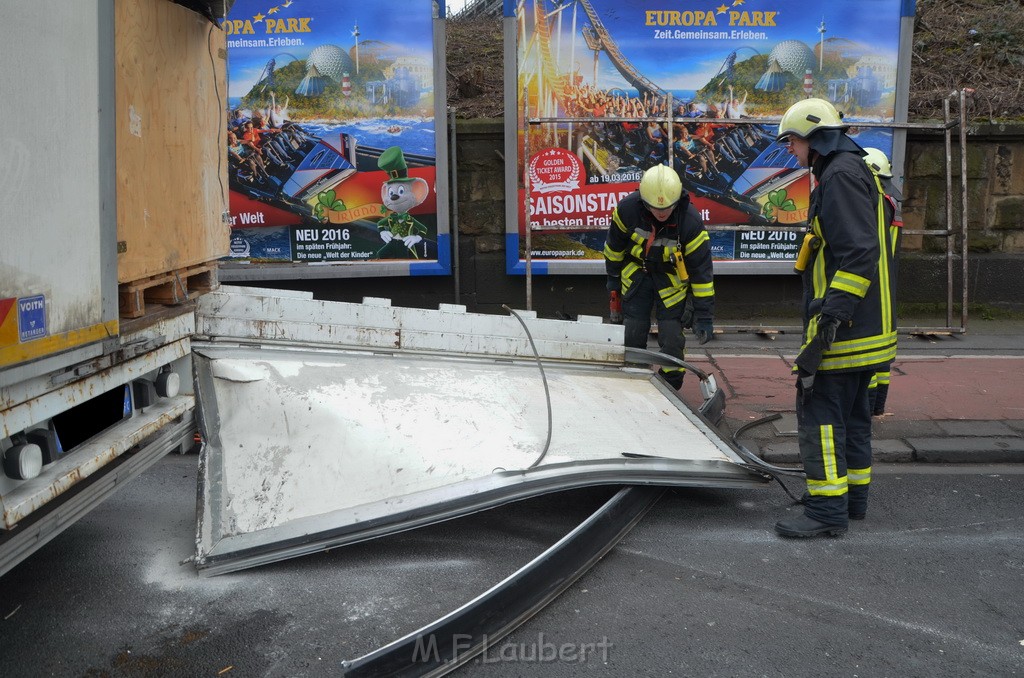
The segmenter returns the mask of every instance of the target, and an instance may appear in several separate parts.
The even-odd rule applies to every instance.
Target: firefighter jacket
[[[659,224],[645,207],[637,191],[622,199],[612,213],[604,251],[608,276],[620,279],[622,298],[628,298],[632,287],[644,274],[651,275],[664,308],[672,308],[685,302],[688,293],[692,292],[694,320],[712,320],[714,309],[713,267],[709,237],[698,212],[685,193],[667,222]],[[680,269],[672,260],[681,258],[686,269]]]
[[[805,347],[818,332],[818,315],[836,317],[840,324],[830,349],[824,352],[819,370],[836,372],[874,370],[887,365],[895,358],[897,336],[893,303],[894,250],[891,205],[887,204],[880,182],[855,152],[839,152],[815,159],[812,169],[818,183],[811,195],[808,216],[812,230],[820,242],[812,264],[805,271]]]
[[[901,236],[901,230],[903,226],[903,221],[901,205],[891,194],[885,193],[885,210],[887,222],[889,224],[891,241],[894,257],[898,255]],[[898,266],[898,262],[894,261],[894,265]],[[886,186],[883,183],[883,191]]]

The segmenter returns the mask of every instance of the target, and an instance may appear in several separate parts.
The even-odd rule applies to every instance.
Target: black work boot
[[[773,528],[781,537],[807,538],[819,535],[836,536],[844,534],[847,530],[847,526],[824,523],[804,515],[796,517],[778,521]]]
[[[659,369],[659,373],[673,390],[678,391],[682,388],[685,372],[681,372],[675,371],[671,372],[667,372],[663,369]]]

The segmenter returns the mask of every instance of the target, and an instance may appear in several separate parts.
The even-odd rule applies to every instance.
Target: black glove
[[[616,276],[612,276],[608,275],[607,278],[606,287],[608,291],[615,291],[617,292],[621,290],[621,282],[620,277]]]
[[[712,319],[697,319],[694,324],[694,333],[700,345],[706,344],[708,342],[713,339],[714,333]]]
[[[685,303],[683,312],[680,319],[681,326],[685,329],[692,329],[694,321],[694,309],[691,295],[688,295]]]
[[[829,350],[834,342],[838,328],[840,324],[840,320],[834,316],[826,315],[820,315],[818,319],[818,336],[822,344],[824,350]]]
[[[822,298],[815,298],[810,301],[808,305],[808,317],[814,317],[820,314],[823,305],[824,299]]]

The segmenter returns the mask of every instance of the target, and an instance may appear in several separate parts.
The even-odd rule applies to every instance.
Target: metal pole
[[[451,212],[450,229],[452,241],[452,273],[454,280],[454,304],[461,304],[459,257],[458,203],[457,156],[457,141],[455,109],[449,109],[449,123],[450,129],[449,133],[450,155],[450,177]]]
[[[673,96],[670,91],[666,96],[667,116],[668,120],[667,139],[667,152],[668,166],[674,170],[673,142],[674,142],[673,136],[674,124],[673,126],[674,112],[674,101]]]
[[[532,308],[532,230],[530,214],[530,190],[529,173],[530,151],[530,123],[528,115],[528,88],[524,87],[523,98],[523,119],[524,145],[524,169],[523,173],[524,195],[525,259],[526,309],[531,312]]]
[[[944,136],[946,159],[946,198],[945,202],[946,218],[946,230],[951,232],[953,219],[952,196],[952,161],[951,132],[948,124],[945,129]],[[946,245],[947,291],[947,313],[946,327],[952,327],[953,290],[953,264],[952,260],[953,250],[952,236],[947,236]],[[944,116],[946,123],[950,121],[950,107],[949,96],[943,102]]]
[[[968,312],[968,198],[967,171],[967,141],[966,118],[966,89],[961,89],[959,95],[959,110],[961,162],[961,193],[962,201],[961,226],[962,236],[961,240],[962,274],[962,281],[963,291],[961,317],[961,331],[966,331]]]

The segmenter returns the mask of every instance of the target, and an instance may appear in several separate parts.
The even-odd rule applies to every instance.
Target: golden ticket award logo
[[[528,169],[529,189],[533,192],[542,194],[556,192],[565,192],[578,189],[585,179],[585,170],[578,156],[567,150],[559,148],[549,148],[532,157]]]

